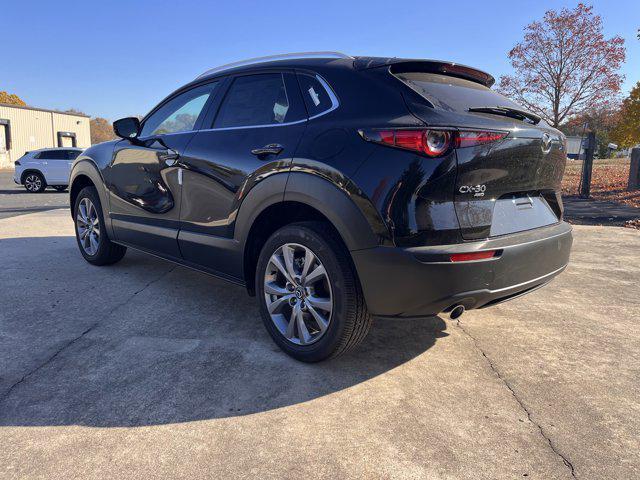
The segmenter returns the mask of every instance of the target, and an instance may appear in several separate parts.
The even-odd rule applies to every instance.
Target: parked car
[[[109,265],[122,259],[128,246],[244,286],[257,297],[264,324],[271,337],[288,355],[310,363],[343,353],[358,344],[368,332],[372,317],[409,318],[449,312],[454,319],[466,309],[482,308],[509,300],[545,285],[567,266],[572,240],[571,227],[563,221],[560,185],[566,161],[564,135],[490,88],[495,81],[488,73],[450,62],[345,56],[341,54],[306,54],[252,60],[210,70],[168,96],[143,119],[125,118],[113,123],[118,140],[96,145],[82,153],[72,171],[70,195],[79,252],[93,265]]]
[[[72,165],[74,160],[80,155],[83,149],[66,147],[64,148],[46,148],[28,152],[15,162],[14,182],[25,187],[28,192],[37,193],[43,192],[48,185],[59,191],[63,191],[67,189]]]

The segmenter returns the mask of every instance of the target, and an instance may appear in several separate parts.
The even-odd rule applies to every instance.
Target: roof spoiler
[[[474,68],[452,62],[433,60],[369,57],[357,57],[354,62],[354,68],[361,70],[389,66],[392,73],[417,72],[422,72],[437,73],[466,79],[483,85],[490,88],[495,82],[495,78],[490,74]]]

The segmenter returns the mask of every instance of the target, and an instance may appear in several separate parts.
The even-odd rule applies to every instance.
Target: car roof
[[[489,87],[493,85],[495,81],[494,77],[481,70],[454,62],[450,61],[427,59],[411,59],[395,57],[384,57],[350,56],[340,52],[303,52],[263,57],[259,57],[232,63],[209,69],[194,79],[193,83],[231,73],[237,73],[258,68],[275,68],[280,67],[299,68],[324,66],[329,64],[346,66],[350,66],[355,70],[363,70],[384,67],[390,67],[400,70],[404,67],[414,69],[425,70],[466,78]]]
[[[83,149],[76,147],[45,147],[47,148],[43,148],[29,151],[29,153],[35,153],[44,151],[59,150],[70,150],[83,151]]]

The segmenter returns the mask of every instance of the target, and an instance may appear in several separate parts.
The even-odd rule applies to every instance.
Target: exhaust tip
[[[465,307],[462,305],[458,305],[454,307],[453,308],[449,314],[450,318],[450,319],[454,320],[460,317],[465,311]]]

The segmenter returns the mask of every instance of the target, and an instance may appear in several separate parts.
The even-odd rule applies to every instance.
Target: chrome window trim
[[[307,122],[310,120],[305,118],[297,121],[274,124],[250,125],[244,126],[224,127],[204,129],[199,130],[200,132],[219,131],[236,130],[254,128],[260,128],[279,127],[299,124]]]
[[[196,77],[196,80],[214,73],[218,73],[238,67],[247,66],[273,61],[284,60],[305,59],[309,58],[348,59],[353,59],[353,57],[340,52],[330,51],[321,51],[317,52],[303,52],[257,57],[230,63],[209,69]]]
[[[203,129],[186,131],[163,134],[163,136],[177,135],[182,134],[202,132],[224,131],[235,130],[259,128],[280,127],[301,124],[320,117],[337,109],[340,105],[339,101],[333,90],[327,82],[318,74],[313,75],[305,73],[301,73],[299,74],[315,77],[326,91],[332,103],[332,106],[323,112],[307,118],[291,122],[287,122],[276,124],[248,125],[244,126],[224,127]]]

